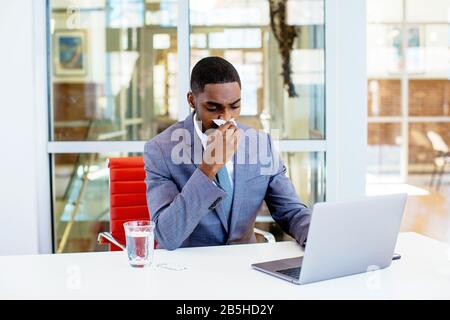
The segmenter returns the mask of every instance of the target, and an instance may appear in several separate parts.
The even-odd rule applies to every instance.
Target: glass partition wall
[[[376,183],[395,182],[406,182],[411,174],[430,174],[434,169],[435,150],[429,136],[429,132],[436,132],[448,145],[450,141],[450,111],[449,107],[450,91],[450,26],[449,21],[450,0],[367,0],[367,37],[369,141],[369,158],[368,171],[371,181]]]
[[[267,132],[274,132],[279,139],[279,148],[289,174],[301,199],[309,205],[325,199],[326,138],[325,121],[325,12],[323,0],[300,0],[278,1],[261,0],[203,1],[190,0],[188,7],[184,1],[168,0],[119,0],[77,1],[51,0],[48,17],[50,69],[49,74],[51,95],[49,111],[51,120],[49,149],[52,159],[52,176],[55,252],[72,252],[106,250],[96,244],[97,233],[109,229],[109,195],[106,161],[109,157],[124,157],[142,154],[144,142],[184,117],[186,113],[185,93],[179,93],[180,78],[183,85],[189,82],[189,73],[181,74],[183,60],[190,64],[189,71],[200,58],[212,55],[225,57],[237,68],[242,80],[242,107],[241,122]],[[264,205],[257,220],[257,225],[276,234],[278,240],[287,239],[274,223]],[[280,53],[280,44],[290,39],[293,43],[288,55]],[[189,57],[178,55],[180,43],[190,47]],[[280,3],[284,5],[284,16],[271,15]],[[181,32],[181,21],[189,21],[188,32]],[[294,31],[290,35],[285,32],[286,28]]]
[[[368,194],[406,192],[410,195],[406,209],[403,230],[417,232],[445,241],[450,240],[450,191],[448,183],[448,160],[446,165],[443,155],[449,150],[450,142],[450,0],[367,0],[368,125],[368,143],[369,161],[367,169]]]

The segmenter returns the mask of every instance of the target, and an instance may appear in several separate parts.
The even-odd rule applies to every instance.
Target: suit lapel
[[[242,203],[245,198],[245,187],[246,179],[248,171],[247,160],[247,154],[244,154],[248,148],[245,147],[244,135],[241,135],[241,140],[239,144],[238,149],[234,156],[234,196],[231,213],[231,221],[229,231],[230,235],[232,233],[236,225],[240,212],[240,208]],[[242,161],[244,159],[243,163],[237,163]]]
[[[184,120],[185,136],[185,141],[187,145],[186,151],[189,152],[189,156],[191,160],[193,167],[192,173],[198,167],[202,160],[203,153],[203,149],[200,137],[196,134],[193,121],[194,121],[193,117],[194,113],[192,113]],[[223,208],[220,203],[215,209],[217,215],[227,233],[229,231],[227,218],[224,212]],[[217,181],[214,182],[217,183]]]
[[[192,164],[195,166],[194,171],[198,167],[202,160],[202,145],[200,139],[196,133],[195,135],[195,130],[193,122],[193,112],[184,120],[184,141],[187,146],[184,150],[188,152],[188,156],[191,160]]]

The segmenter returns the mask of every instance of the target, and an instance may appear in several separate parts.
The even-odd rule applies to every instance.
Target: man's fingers
[[[239,129],[238,129],[234,132],[233,137],[235,140],[236,146],[239,143],[240,139],[240,135],[241,133]]]
[[[229,129],[237,129],[236,125],[232,121],[228,121],[222,125],[218,127],[218,131],[219,129],[222,133],[223,132]]]
[[[218,127],[218,130],[222,132],[224,132],[230,128],[230,127],[234,125],[232,123],[228,121],[229,122],[227,122],[224,124]]]

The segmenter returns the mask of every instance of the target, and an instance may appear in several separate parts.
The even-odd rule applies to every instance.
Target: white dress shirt
[[[199,126],[201,122],[196,120],[197,118],[196,114],[194,114],[193,119],[195,130],[197,135],[200,139],[204,150],[205,150],[207,145],[208,137],[207,135],[203,133]],[[234,167],[234,165],[233,158],[232,156],[231,160],[226,163],[226,167],[230,180],[232,187],[234,183],[233,175]]]

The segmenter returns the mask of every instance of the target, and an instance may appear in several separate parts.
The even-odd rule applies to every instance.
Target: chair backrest
[[[412,130],[411,132],[412,142],[416,145],[420,147],[423,147],[428,149],[430,146],[430,140],[421,132],[416,130]]]
[[[428,130],[427,135],[432,144],[434,150],[440,152],[447,153],[449,152],[449,148],[448,146],[441,136],[437,133],[433,131],[429,131]]]
[[[127,158],[112,158],[108,159],[108,165],[110,172],[110,229],[112,236],[120,243],[125,245],[125,235],[123,223],[132,220],[149,220],[150,218],[147,205],[146,196],[145,174],[143,157],[131,157]],[[116,246],[110,243],[110,251],[116,251],[121,250]]]

